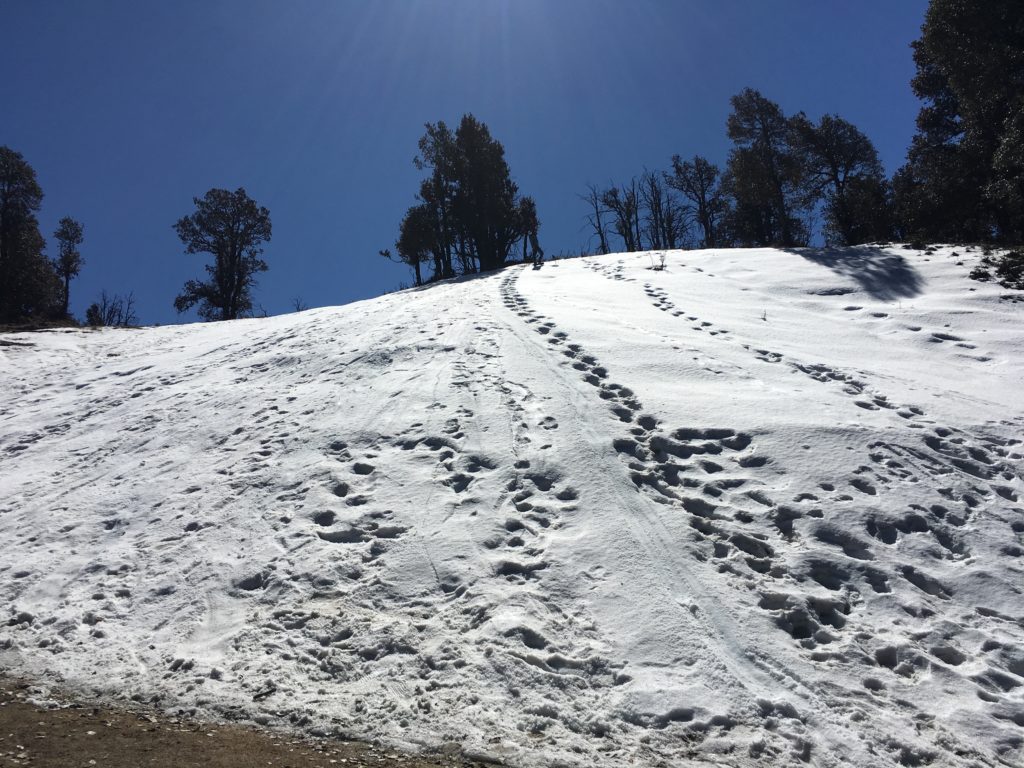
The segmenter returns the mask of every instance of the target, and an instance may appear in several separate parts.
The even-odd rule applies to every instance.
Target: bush
[[[978,281],[987,282],[991,279],[991,275],[987,268],[979,265],[973,269],[969,274],[970,279]]]
[[[985,282],[995,279],[1003,287],[1019,290],[1024,290],[1024,251],[1007,251],[1001,256],[986,255],[982,258],[979,265],[972,270],[968,276],[972,279]],[[994,278],[991,269],[995,272]]]
[[[1000,283],[1006,287],[1024,291],[1024,251],[1009,251],[997,260],[995,267],[995,271]]]
[[[86,325],[93,327],[129,327],[137,324],[137,317],[135,313],[134,298],[132,292],[123,297],[117,294],[109,297],[105,290],[101,292],[100,301],[92,304],[86,310]]]

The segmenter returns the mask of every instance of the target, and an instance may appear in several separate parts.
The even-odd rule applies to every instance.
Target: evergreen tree
[[[925,102],[917,117],[917,129],[905,164],[893,181],[901,229],[909,237],[940,241],[991,240],[1017,242],[1024,238],[1024,220],[1021,209],[1024,139],[1024,6],[1017,0],[931,0],[919,40],[913,43],[917,73],[911,84],[916,95]]]
[[[39,209],[43,195],[33,170],[20,154],[4,146],[0,148],[0,321],[9,322],[51,316],[59,305],[59,281],[51,263],[44,255],[45,241],[40,232],[35,214]]]
[[[399,238],[396,242],[396,250],[400,261],[411,267],[414,271],[415,285],[423,285],[422,265],[434,262],[436,274],[443,274],[442,259],[435,227],[436,223],[428,204],[420,204],[409,209],[401,222]],[[391,252],[386,250],[380,254],[391,258]]]
[[[792,121],[786,118],[780,107],[755,90],[747,88],[731,99],[733,110],[727,121],[728,135],[735,145],[730,153],[723,185],[735,202],[731,228],[736,239],[746,245],[792,247],[806,244],[809,238],[809,230],[803,216],[812,204],[808,191],[800,154],[795,145],[795,134]]]
[[[894,221],[893,194],[890,182],[883,177],[867,176],[856,176],[848,180],[844,191],[843,208],[839,208],[837,198],[831,196],[826,200],[824,233],[826,242],[832,244],[855,244],[887,241],[893,238],[896,232]]]
[[[62,314],[66,317],[69,312],[69,299],[70,281],[78,275],[84,262],[77,247],[83,242],[83,225],[70,217],[64,217],[60,221],[54,236],[58,243],[58,256],[54,263],[55,271],[63,283],[62,302]]]
[[[502,145],[491,137],[488,128],[471,115],[465,115],[456,131],[455,142],[457,152],[458,182],[455,197],[454,212],[462,235],[460,251],[474,257],[480,271],[492,270],[503,265],[507,259],[512,246],[520,236],[521,230],[518,213],[518,188],[511,180]]]
[[[258,206],[241,187],[234,192],[221,189],[210,189],[203,198],[194,198],[195,212],[181,219],[173,226],[189,254],[207,253],[213,256],[213,264],[205,266],[210,279],[205,282],[190,279],[174,303],[179,313],[199,304],[199,316],[206,320],[235,320],[252,309],[251,289],[256,285],[256,274],[269,268],[261,258],[262,244],[271,239],[271,223],[268,208]]]
[[[398,258],[416,271],[418,283],[423,280],[418,265],[433,262],[433,279],[443,279],[457,274],[495,269],[506,262],[516,242],[531,236],[530,228],[537,224],[535,205],[530,218],[523,218],[527,210],[510,175],[502,145],[492,137],[486,125],[467,113],[454,132],[443,122],[426,125],[426,132],[419,142],[419,153],[414,161],[418,169],[430,172],[420,185],[417,204],[409,209],[403,219],[396,247]],[[389,249],[380,254],[391,258]],[[535,226],[531,237],[536,240]]]
[[[538,253],[542,256],[543,252],[539,245],[538,234],[540,224],[537,213],[535,201],[529,196],[525,196],[519,199],[518,217],[522,246],[522,259],[524,263],[528,260],[528,246],[532,246],[534,259]]]
[[[1007,117],[1005,130],[993,157],[993,174],[985,192],[999,207],[1001,216],[1006,223],[1000,233],[1004,241],[1018,243],[1024,242],[1024,178],[1024,107]]]
[[[824,233],[827,244],[847,245],[889,239],[891,232],[886,180],[874,146],[868,137],[847,121],[835,115],[824,115],[816,126],[802,115],[796,115],[791,121],[799,151],[803,154],[804,171],[809,190],[817,198],[824,199],[825,218]]]
[[[434,271],[435,278],[442,279],[454,276],[453,253],[457,245],[457,224],[453,208],[458,181],[457,152],[454,134],[442,120],[435,124],[426,124],[426,134],[419,140],[420,154],[413,160],[418,170],[430,170],[430,175],[421,182],[419,196],[425,210],[417,213],[410,209],[406,216],[419,228],[424,225],[424,221],[417,221],[417,217],[425,216],[430,222],[432,233],[431,241],[434,246],[431,250],[435,262]]]

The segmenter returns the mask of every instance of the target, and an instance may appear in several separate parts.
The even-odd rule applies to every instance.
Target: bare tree
[[[689,211],[701,230],[701,245],[705,248],[716,247],[721,244],[721,222],[726,206],[719,179],[720,172],[717,166],[700,156],[695,156],[692,160],[682,161],[678,154],[672,157],[673,174],[666,178],[668,184],[680,192],[689,203]]]
[[[301,312],[309,309],[309,305],[304,301],[302,297],[296,297],[292,299],[292,307],[294,312]]]
[[[622,238],[625,251],[630,252],[642,250],[642,234],[640,218],[640,204],[637,181],[633,177],[628,185],[621,188],[614,186],[602,193],[601,201],[605,208],[611,213],[615,232]]]
[[[591,211],[586,218],[589,226],[597,237],[599,242],[599,254],[606,254],[610,252],[605,219],[609,214],[602,201],[603,193],[599,191],[595,185],[589,184],[587,195],[580,195],[580,199],[584,200],[590,207]]]
[[[127,327],[137,325],[138,321],[135,311],[133,292],[123,296],[116,294],[110,296],[103,290],[99,301],[89,306],[86,312],[86,321],[88,325],[95,327]]]
[[[667,193],[663,217],[664,236],[666,240],[666,248],[671,249],[692,247],[692,241],[690,237],[690,218],[687,213],[686,207],[675,194]]]
[[[663,238],[664,226],[665,190],[658,176],[645,169],[640,181],[640,200],[644,210],[644,231],[651,249],[659,250],[665,247]]]
[[[684,209],[677,198],[666,184],[664,175],[645,170],[640,182],[640,201],[644,211],[644,231],[651,249],[675,249],[681,247],[688,228]]]

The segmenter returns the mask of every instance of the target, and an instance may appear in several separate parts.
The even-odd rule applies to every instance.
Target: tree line
[[[842,245],[899,240],[911,242],[974,242],[1007,246],[1024,243],[1024,6],[1017,0],[931,0],[919,39],[912,44],[917,72],[910,86],[923,103],[905,165],[886,178],[872,141],[850,121],[831,113],[814,122],[802,112],[787,116],[778,104],[750,87],[732,97],[726,130],[732,146],[722,168],[702,155],[673,156],[667,170],[646,171],[623,184],[586,187],[587,223],[597,252],[748,246],[796,247],[808,245],[818,226],[827,245]],[[413,204],[401,219],[394,247],[379,254],[409,266],[416,284],[494,269],[514,260],[541,257],[537,204],[513,182],[504,149],[483,123],[468,113],[453,130],[442,121],[426,125],[413,163],[424,174]],[[53,235],[57,253],[49,259],[36,216],[44,199],[33,169],[17,151],[0,146],[0,323],[70,321],[70,286],[83,268],[84,226],[72,217],[62,217]],[[270,215],[241,189],[211,189],[173,226],[187,254],[207,254],[206,278],[188,280],[173,304],[180,313],[196,307],[204,320],[225,320],[252,315],[257,276],[269,269],[261,250],[272,234]],[[135,324],[134,297],[103,294],[85,312],[88,324]],[[1003,283],[1024,286],[1024,255],[1014,252],[975,271],[979,280],[993,272]]]
[[[601,188],[591,184],[581,197],[588,205],[587,224],[599,252],[606,253],[619,244],[624,251],[741,246],[795,247],[807,245],[812,235],[812,218],[819,209],[824,213],[823,233],[826,244],[844,245],[889,239],[893,231],[889,188],[872,142],[855,126],[837,115],[825,115],[815,124],[802,113],[787,117],[778,105],[749,87],[733,98],[726,131],[733,144],[724,169],[699,154],[687,159],[673,155],[669,171],[646,171],[624,184]]]
[[[0,323],[17,322],[27,318],[50,319],[67,315],[70,298],[70,282],[80,271],[84,263],[79,248],[83,240],[82,224],[70,217],[62,217],[53,236],[57,243],[57,256],[52,260],[44,257],[45,239],[40,232],[36,215],[41,205],[43,194],[34,171],[21,155],[6,147],[0,147]]]
[[[586,221],[592,244],[599,253],[683,247],[773,246],[792,247],[808,245],[819,217],[823,239],[830,246],[897,240],[913,242],[977,242],[1011,246],[1024,242],[1024,6],[1013,0],[931,0],[919,39],[912,44],[917,72],[910,86],[923,103],[906,163],[887,179],[872,141],[858,128],[838,115],[827,114],[814,123],[802,112],[787,117],[779,105],[749,87],[732,98],[726,129],[732,146],[723,168],[699,154],[687,159],[675,155],[668,170],[643,173],[623,184],[591,186],[580,196],[587,205]]]
[[[84,224],[68,216],[61,219],[53,235],[57,253],[52,259],[45,256],[46,242],[36,218],[44,196],[33,169],[22,155],[3,145],[0,149],[0,324],[76,324],[70,312],[71,281],[79,275],[85,263],[80,248],[84,241]],[[263,243],[271,239],[271,223],[268,209],[258,206],[241,187],[234,192],[211,188],[203,198],[193,198],[196,211],[178,220],[174,227],[188,254],[210,254],[213,263],[206,265],[207,280],[188,280],[173,304],[180,313],[197,306],[203,320],[225,320],[243,317],[252,312],[252,290],[256,284],[256,275],[269,267],[261,257]],[[130,326],[138,323],[134,295],[107,294],[106,290],[86,309],[85,324],[92,326]]]

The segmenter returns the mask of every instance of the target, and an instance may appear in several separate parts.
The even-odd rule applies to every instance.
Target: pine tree
[[[503,265],[521,232],[518,213],[518,188],[512,181],[502,145],[492,138],[487,127],[471,115],[464,115],[454,137],[457,154],[458,182],[454,198],[454,211],[462,238],[460,250],[475,258],[479,271],[492,270]]]
[[[50,317],[59,305],[59,281],[51,263],[44,255],[45,241],[39,230],[36,214],[40,207],[43,195],[33,170],[20,154],[5,146],[0,148],[0,321],[9,322]]]
[[[174,303],[178,312],[183,312],[198,304],[200,317],[206,320],[229,320],[241,317],[252,309],[251,289],[256,285],[256,274],[267,270],[268,266],[261,258],[262,244],[271,239],[271,223],[268,208],[257,206],[242,187],[234,192],[221,189],[210,189],[203,198],[194,198],[195,212],[181,219],[173,226],[189,254],[207,253],[213,256],[213,264],[205,266],[210,279],[205,282],[190,279]]]
[[[733,110],[727,121],[728,136],[735,143],[729,157],[724,183],[734,202],[731,228],[737,240],[746,245],[791,247],[807,244],[809,231],[804,215],[811,205],[800,155],[795,146],[795,135],[792,121],[786,117],[779,106],[755,90],[748,88],[731,99]]]
[[[533,259],[543,258],[543,250],[539,247],[538,234],[540,223],[537,213],[536,204],[532,197],[525,196],[519,199],[517,214],[522,245],[522,259],[525,263],[528,259],[528,247],[532,245]]]
[[[54,263],[55,271],[63,283],[62,302],[62,314],[66,317],[69,312],[69,301],[70,281],[79,274],[84,262],[78,249],[83,241],[83,225],[70,217],[64,217],[60,221],[54,236],[58,243],[58,256]]]
[[[935,241],[985,240],[1017,242],[1024,238],[1024,217],[1021,209],[1024,145],[1024,6],[1018,0],[931,0],[919,40],[913,43],[917,73],[911,84],[916,95],[925,102],[917,117],[917,129],[905,165],[896,175],[893,182],[900,225],[906,236]]]
[[[429,172],[420,185],[417,204],[411,207],[403,218],[396,247],[399,260],[413,268],[418,282],[422,282],[421,264],[433,263],[433,279],[443,279],[454,275],[495,269],[506,263],[516,242],[532,236],[535,241],[537,223],[535,205],[531,217],[524,218],[526,198],[520,198],[516,184],[512,181],[502,145],[492,137],[486,125],[467,113],[454,132],[442,121],[426,125],[426,132],[419,142],[419,153],[414,161],[418,169]],[[393,259],[390,250],[382,250],[380,254]]]
[[[443,270],[435,225],[429,206],[422,204],[410,208],[401,222],[399,238],[396,242],[396,249],[400,261],[413,268],[416,285],[423,285],[422,265],[434,260],[436,272],[440,274]],[[381,254],[390,257],[390,251],[385,251]]]
[[[454,211],[454,200],[458,182],[457,152],[454,134],[442,120],[435,124],[426,124],[426,134],[419,140],[419,155],[413,160],[418,170],[429,170],[430,174],[421,182],[419,196],[424,210],[419,212],[408,211],[405,218],[411,219],[415,229],[421,229],[430,221],[432,252],[435,278],[442,279],[454,276],[453,253],[457,245],[457,224]]]
[[[999,208],[1002,219],[1006,222],[1000,234],[1004,241],[1014,243],[1024,242],[1024,108],[1018,110],[1006,119],[1006,129],[993,156],[993,175],[986,188],[986,194]]]

